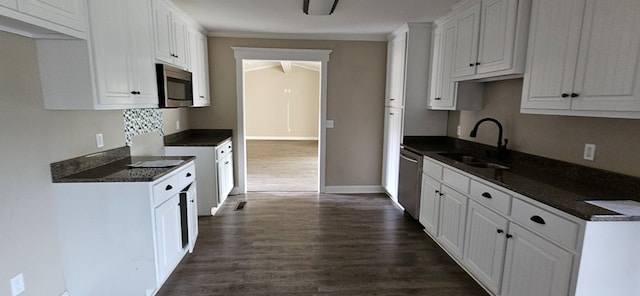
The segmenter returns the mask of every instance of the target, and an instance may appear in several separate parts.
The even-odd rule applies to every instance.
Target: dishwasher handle
[[[401,158],[405,160],[409,161],[413,163],[418,164],[418,160],[408,158],[403,155],[400,155]]]

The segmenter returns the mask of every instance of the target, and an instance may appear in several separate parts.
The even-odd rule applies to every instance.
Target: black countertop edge
[[[117,182],[152,182],[182,167],[196,158],[193,156],[135,156],[133,157],[127,157],[96,167],[54,180],[53,183],[94,183]],[[152,161],[155,160],[183,160],[183,162],[177,166],[157,168],[132,168],[127,165],[140,161]]]
[[[121,147],[90,154],[61,161],[52,163],[50,165],[52,180],[55,181],[82,171],[89,170],[125,158],[130,157],[130,147],[126,146]]]
[[[164,137],[164,142],[165,146],[217,146],[221,144],[232,137],[232,129],[190,129],[181,132],[165,136]]]
[[[615,200],[626,199],[640,201],[640,194],[637,187],[640,182],[638,178],[541,157],[514,151],[510,151],[507,157],[496,161],[509,165],[511,169],[503,170],[472,167],[442,156],[438,153],[445,152],[453,152],[470,154],[479,158],[487,158],[485,150],[496,150],[494,147],[463,140],[447,137],[405,137],[403,143],[405,148],[447,164],[475,176],[552,207],[584,220],[593,221],[640,221],[640,216],[627,216],[598,207],[584,202],[584,200]],[[605,185],[600,178],[607,179]]]

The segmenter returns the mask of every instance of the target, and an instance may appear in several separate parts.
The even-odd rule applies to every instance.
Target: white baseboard
[[[380,193],[386,193],[383,187],[379,185],[372,185],[370,186],[325,186],[325,193],[336,194],[359,194]]]
[[[320,139],[316,136],[317,137],[297,137],[277,136],[246,136],[246,140],[316,140]]]

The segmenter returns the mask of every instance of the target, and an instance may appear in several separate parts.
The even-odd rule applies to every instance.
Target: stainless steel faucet
[[[503,142],[503,138],[502,140],[503,132],[503,128],[500,122],[497,120],[493,118],[483,118],[476,123],[469,136],[475,138],[477,134],[477,131],[481,123],[488,121],[494,122],[498,127],[499,130],[497,146],[497,155],[496,155],[498,159],[501,159],[505,152],[506,152],[506,148],[508,141],[508,139],[504,139],[504,145]]]

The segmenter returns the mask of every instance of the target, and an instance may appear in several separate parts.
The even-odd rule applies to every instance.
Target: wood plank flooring
[[[199,217],[200,234],[193,253],[186,256],[157,295],[162,296],[188,295],[193,296],[216,295],[424,295],[439,296],[488,294],[474,281],[422,231],[416,222],[411,220],[384,195],[335,195],[307,193],[250,193],[246,195],[230,196],[214,217]],[[234,211],[237,202],[247,201],[244,211]]]
[[[247,140],[247,190],[251,192],[318,192],[318,141],[283,141],[261,140]]]

